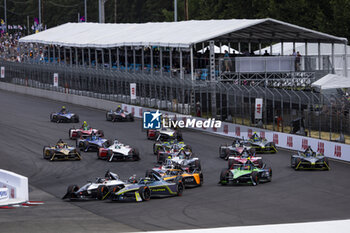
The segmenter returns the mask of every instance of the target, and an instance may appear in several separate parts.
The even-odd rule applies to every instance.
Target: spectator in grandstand
[[[230,64],[229,66],[230,59],[229,54],[227,50],[225,50],[224,58],[225,70],[226,72],[230,71]]]
[[[263,55],[264,56],[270,56],[270,55],[267,51],[266,49]]]
[[[299,50],[296,54],[295,62],[296,66],[296,70],[295,68],[296,71],[300,71],[301,65],[301,53],[300,55]]]

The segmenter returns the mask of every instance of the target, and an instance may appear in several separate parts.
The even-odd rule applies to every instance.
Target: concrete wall
[[[0,205],[5,205],[18,203],[27,202],[29,199],[28,188],[28,178],[12,172],[6,170],[0,169],[0,193],[1,191],[0,200]]]

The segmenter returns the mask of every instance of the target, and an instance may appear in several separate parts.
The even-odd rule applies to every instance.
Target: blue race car
[[[51,122],[62,123],[78,123],[79,121],[79,116],[77,114],[71,113],[67,111],[68,112],[55,112],[50,114],[50,120]]]
[[[77,139],[77,147],[79,147],[81,151],[87,152],[92,151],[94,152],[99,151],[99,148],[107,148],[111,145],[110,141],[104,138],[94,135],[90,135],[89,137]]]
[[[181,177],[172,181],[165,181],[157,172],[153,171],[147,175],[149,175],[149,177],[144,178],[137,181],[135,176],[132,180],[129,177],[128,183],[123,188],[115,187],[112,191],[110,196],[111,200],[116,201],[144,201],[148,200],[152,197],[181,196],[185,187],[182,181]]]

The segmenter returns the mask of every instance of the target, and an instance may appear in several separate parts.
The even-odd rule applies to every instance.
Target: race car
[[[175,147],[179,150],[183,148],[186,151],[192,152],[192,149],[190,145],[186,145],[183,141],[179,141],[176,139],[174,140],[166,141],[164,142],[160,140],[158,140],[154,143],[153,147],[153,151],[156,156],[158,153],[159,152],[164,152],[169,151]]]
[[[163,127],[157,130],[149,129],[147,131],[147,139],[152,140],[168,141],[177,139],[179,141],[183,141],[182,133],[178,130],[166,127]]]
[[[135,148],[130,147],[129,145],[125,145],[116,140],[115,139],[113,145],[109,146],[108,148],[102,147],[100,147],[97,153],[98,158],[100,159],[104,159],[111,162],[111,161],[116,160],[132,160],[136,161],[140,160],[140,158],[139,151]]]
[[[76,129],[75,127],[69,129],[69,138],[74,140],[75,139],[81,138],[85,138],[93,134],[100,137],[104,137],[104,133],[103,130],[94,129],[90,127],[84,127]]]
[[[251,150],[252,148],[251,144],[250,142],[237,139],[235,139],[231,145],[225,144],[227,145],[220,145],[219,150],[219,157],[226,160],[230,157],[228,156],[235,156],[241,154],[246,147],[247,150]]]
[[[229,156],[228,159],[228,168],[230,168],[238,164],[245,164],[249,159],[256,167],[261,168],[263,167],[264,163],[262,159],[262,157],[256,157],[254,151],[250,150],[249,150],[245,148],[241,153],[234,156]]]
[[[92,151],[100,151],[98,150],[102,147],[106,148],[110,146],[110,141],[108,140],[95,135],[91,135],[85,138],[80,138],[76,140],[77,145],[81,151],[87,152]]]
[[[261,182],[270,182],[272,179],[272,169],[265,166],[262,168],[255,167],[253,163],[248,160],[245,164],[237,164],[233,166],[234,167],[228,169],[226,168],[221,171],[219,184],[223,185],[232,184],[237,184],[246,183],[251,184],[254,186],[258,185]]]
[[[330,170],[329,164],[329,160],[322,154],[314,152],[310,146],[303,152],[298,152],[298,154],[294,155],[291,156],[291,167],[295,169],[296,170],[309,170],[313,169],[318,170]]]
[[[151,170],[147,170],[146,173],[146,177],[147,177],[153,172],[157,172],[155,173],[160,175],[165,181],[173,181],[179,178],[176,177],[181,177],[182,180],[185,187],[192,187],[201,186],[203,183],[203,175],[201,171],[188,166],[187,167],[177,164],[174,161],[168,160],[166,162],[159,166],[155,167]]]
[[[58,160],[81,160],[81,156],[79,152],[76,149],[76,147],[70,146],[66,143],[65,143],[60,139],[56,144],[55,146],[45,146],[43,149],[43,158],[51,161]]]
[[[134,121],[134,117],[133,114],[123,110],[121,108],[117,108],[117,110],[115,111],[111,110],[107,112],[106,113],[106,120],[109,121],[117,122],[118,121]]]
[[[167,159],[172,161],[175,163],[180,165],[184,167],[189,167],[192,169],[196,169],[200,171],[201,169],[201,164],[199,158],[194,156],[192,152],[187,151],[183,149],[177,150],[172,149],[171,151],[162,152],[158,152],[157,159],[157,163],[161,164],[165,162]]]
[[[181,179],[178,179],[172,182],[168,182],[163,179],[158,175],[152,172],[148,177],[138,180],[137,181],[136,176],[133,181],[129,181],[129,184],[122,188],[121,189],[117,188],[113,189],[113,190],[110,196],[111,200],[116,201],[144,201],[148,200],[153,197],[172,196],[181,196],[183,192],[184,188],[184,184],[183,184]],[[151,191],[149,196],[148,188]],[[144,195],[146,197],[141,197]]]
[[[251,143],[251,147],[255,150],[256,153],[276,153],[277,151],[276,147],[274,142],[269,142],[264,138],[258,136],[257,133],[255,133],[246,141],[250,143]]]
[[[50,120],[51,122],[62,123],[78,123],[79,121],[79,117],[78,115],[74,113],[70,113],[69,111],[61,111],[59,112],[54,112],[50,114]]]
[[[113,188],[117,187],[122,188],[126,186],[125,182],[120,179],[118,175],[109,171],[107,171],[104,178],[96,178],[96,182],[89,182],[80,188],[80,187],[76,185],[72,185],[68,186],[67,191],[67,193],[61,198],[63,199],[78,200],[83,200],[96,199],[103,200],[109,197],[110,194],[113,189]]]

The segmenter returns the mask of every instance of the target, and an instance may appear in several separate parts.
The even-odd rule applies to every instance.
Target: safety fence
[[[336,140],[349,142],[350,128],[349,102],[342,91],[336,91],[322,94],[317,92],[247,85],[238,85],[234,83],[195,81],[164,76],[158,76],[147,74],[123,72],[116,70],[98,70],[91,68],[73,67],[51,64],[34,64],[0,61],[0,65],[5,69],[1,81],[34,87],[49,90],[69,93],[131,104],[204,117],[213,117],[228,122],[277,131],[302,135],[329,140]],[[255,117],[257,99],[262,99],[261,110],[261,117]],[[130,84],[136,83],[136,99],[132,99]],[[54,82],[54,75],[57,79],[56,86]]]

